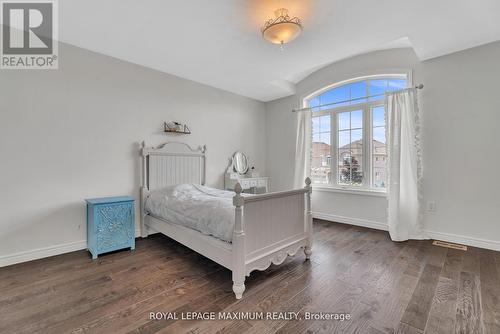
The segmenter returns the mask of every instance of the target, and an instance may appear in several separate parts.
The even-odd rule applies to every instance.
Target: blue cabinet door
[[[111,204],[104,204],[96,205],[94,214],[96,234],[96,245],[98,253],[102,253],[119,249],[126,247],[131,247],[131,244],[135,238],[134,223],[134,212],[132,203],[115,203]]]

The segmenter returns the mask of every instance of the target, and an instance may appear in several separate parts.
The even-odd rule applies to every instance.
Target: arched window
[[[386,181],[386,161],[387,151],[385,134],[386,130],[385,113],[385,93],[405,89],[408,85],[408,79],[406,74],[396,75],[381,75],[359,78],[336,84],[323,89],[307,97],[304,101],[305,106],[310,107],[312,112],[312,129],[311,168],[310,174],[314,184],[344,187],[385,189]]]

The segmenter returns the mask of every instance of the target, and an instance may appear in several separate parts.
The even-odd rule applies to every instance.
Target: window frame
[[[382,196],[386,194],[386,188],[382,188],[374,187],[373,152],[373,109],[380,106],[385,106],[385,102],[383,96],[381,99],[370,101],[369,97],[369,84],[367,84],[367,98],[357,103],[335,107],[334,105],[327,109],[311,112],[311,122],[314,117],[318,117],[326,115],[330,115],[330,157],[331,161],[330,168],[331,177],[329,183],[319,184],[320,183],[312,184],[313,188],[321,190],[341,191],[355,194],[360,193],[372,193]],[[362,161],[363,181],[362,185],[352,185],[339,184],[338,144],[339,126],[338,118],[339,113],[357,111],[362,110],[363,125],[362,136],[363,149],[362,156]],[[302,102],[304,107],[308,107],[310,101],[326,92],[342,86],[362,81],[376,80],[381,79],[406,79],[407,87],[412,84],[411,72],[403,71],[387,74],[378,74],[362,76],[339,82],[325,87],[310,94],[303,98]],[[313,130],[311,125],[311,146]],[[312,145],[309,149],[309,154],[312,154]],[[385,126],[387,132],[387,123]]]

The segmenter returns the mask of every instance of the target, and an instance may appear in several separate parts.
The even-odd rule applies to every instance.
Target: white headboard
[[[188,144],[177,142],[168,142],[156,147],[147,147],[143,141],[142,150],[142,189],[146,188],[149,191],[172,185],[187,183],[205,184],[206,178],[206,146],[201,146],[195,149],[191,148]]]

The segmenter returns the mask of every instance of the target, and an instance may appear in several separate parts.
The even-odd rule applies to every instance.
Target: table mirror
[[[246,155],[242,152],[238,151],[233,155],[232,160],[232,162],[234,171],[241,175],[246,173],[248,170],[248,159]]]

